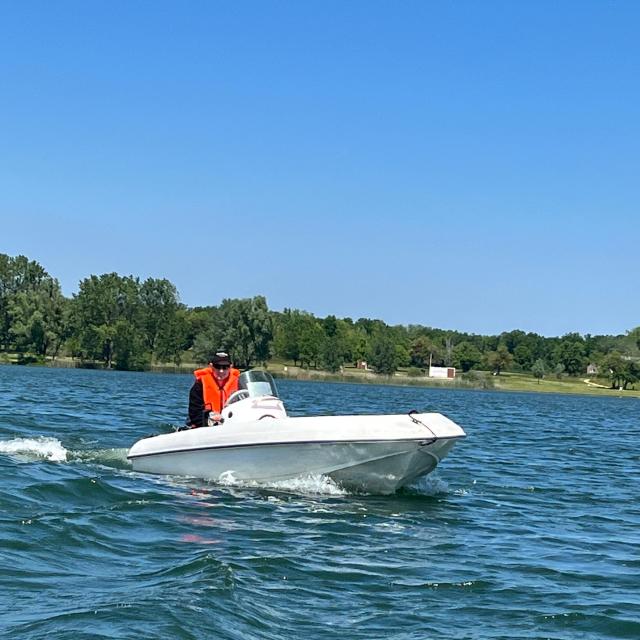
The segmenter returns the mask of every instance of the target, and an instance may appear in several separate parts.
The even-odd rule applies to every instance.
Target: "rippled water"
[[[468,434],[432,476],[399,495],[384,497],[351,495],[317,477],[277,487],[240,487],[132,473],[125,450],[138,438],[184,420],[190,376],[0,367],[0,635],[15,639],[151,638],[192,639],[455,638],[640,638],[640,402],[636,399],[498,393],[279,381],[281,393],[292,415],[439,410],[461,424]]]

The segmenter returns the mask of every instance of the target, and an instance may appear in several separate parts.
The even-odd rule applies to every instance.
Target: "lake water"
[[[182,478],[157,477],[131,472],[125,450],[140,437],[183,422],[191,376],[0,366],[0,637],[15,639],[284,639],[571,638],[640,638],[640,401],[634,399],[503,393],[279,381],[281,395],[293,415],[341,413],[400,413],[412,409],[441,411],[462,425],[468,435],[433,474],[402,494],[385,497],[351,495],[317,477],[276,487],[223,486]]]

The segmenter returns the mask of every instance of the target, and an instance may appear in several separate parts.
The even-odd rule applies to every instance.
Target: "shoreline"
[[[504,372],[497,376],[485,371],[472,371],[452,379],[429,378],[425,376],[409,376],[397,371],[393,376],[379,375],[373,372],[349,368],[342,372],[333,373],[321,370],[309,369],[276,363],[269,363],[264,367],[255,367],[269,372],[277,379],[353,384],[464,390],[535,393],[556,393],[566,395],[580,395],[592,397],[634,397],[640,399],[640,390],[634,389],[620,390],[596,383],[583,377],[567,378],[560,380],[550,378],[538,380],[524,373]],[[68,358],[57,359],[44,362],[15,362],[6,357],[0,360],[0,364],[34,367],[84,369],[106,371],[119,371],[115,369],[107,369],[99,363],[84,363]],[[179,365],[155,364],[140,372],[166,374],[190,374],[199,366],[193,363]]]

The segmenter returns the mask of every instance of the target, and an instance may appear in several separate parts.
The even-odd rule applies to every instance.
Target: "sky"
[[[618,335],[640,325],[640,165],[640,44],[637,38],[640,4],[634,1],[333,1],[56,1],[0,1],[0,253],[37,260],[71,297],[84,277],[106,273],[170,279],[188,306],[217,305],[224,299],[265,295],[270,309],[295,308],[323,316],[378,318],[389,324],[413,324],[490,335],[517,329],[554,337],[569,333]]]

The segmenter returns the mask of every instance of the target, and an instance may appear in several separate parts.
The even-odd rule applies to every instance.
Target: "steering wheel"
[[[227,406],[231,404],[250,397],[249,391],[246,389],[239,389],[231,394],[224,405]]]

